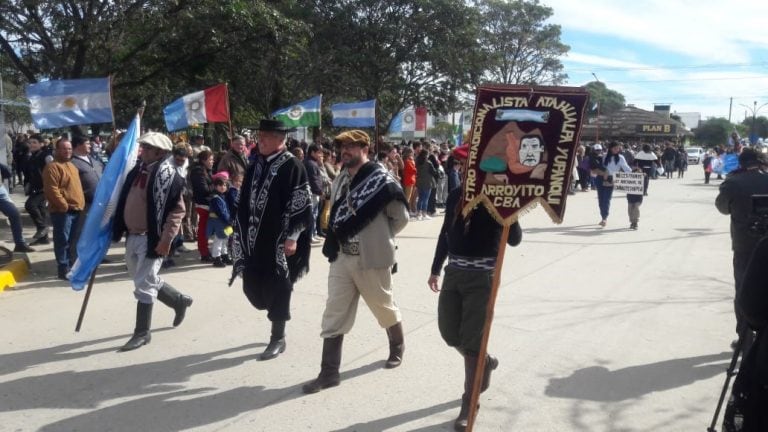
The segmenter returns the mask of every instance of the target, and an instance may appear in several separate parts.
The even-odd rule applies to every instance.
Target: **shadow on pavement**
[[[545,392],[546,396],[600,402],[618,402],[637,398],[653,392],[667,390],[688,385],[698,380],[708,379],[724,372],[727,368],[727,361],[733,356],[729,351],[717,354],[670,360],[644,365],[627,367],[613,371],[601,366],[593,366],[575,371],[571,376],[564,378],[551,378]],[[709,364],[723,361],[723,363]]]
[[[188,381],[192,375],[202,374],[237,366],[247,361],[256,359],[255,353],[232,358],[215,358],[225,355],[264,345],[255,343],[209,353],[189,355],[160,361],[146,363],[142,362],[115,368],[84,371],[67,371],[35,376],[24,377],[2,383],[2,393],[0,393],[0,412],[4,412],[40,408],[94,409],[105,402],[114,399],[163,392],[184,391],[182,383]],[[86,353],[76,353],[77,356],[92,355],[93,351]],[[116,346],[102,351],[114,351],[120,347]],[[135,356],[133,352],[114,355]]]
[[[391,429],[409,422],[429,417],[437,413],[450,409],[458,408],[461,404],[461,400],[456,400],[407,412],[362,423],[351,425],[342,429],[336,429],[329,432],[377,432]],[[453,419],[449,423],[439,424],[415,429],[411,429],[412,431],[427,432],[452,430]],[[456,414],[458,415],[458,409]]]
[[[48,385],[44,380],[66,380],[75,385],[68,394],[83,397],[79,402],[67,404],[53,402],[67,400],[67,396],[62,393],[48,397],[50,405],[93,410],[46,425],[39,431],[86,430],[129,430],[174,431],[191,429],[233,418],[243,413],[278,404],[304,396],[299,385],[292,385],[284,388],[268,389],[263,386],[239,387],[224,391],[209,387],[184,389],[181,383],[196,374],[207,373],[240,365],[246,360],[255,360],[255,355],[218,359],[214,357],[255,347],[261,344],[251,344],[245,346],[198,355],[193,355],[157,362],[100,371],[83,372],[80,376],[44,378],[39,383],[19,382],[7,391],[13,392],[30,385],[36,387],[25,392],[31,395],[42,387]],[[350,379],[381,368],[381,362],[376,362],[342,373],[342,381]],[[280,427],[273,420],[260,418],[249,424],[239,426],[248,430],[275,430]],[[148,395],[140,398],[102,408],[97,406],[111,399],[129,397],[135,395]],[[30,407],[42,407],[39,402],[15,409],[26,409]],[[0,398],[0,410],[5,411],[5,402]],[[83,393],[102,395],[89,397]]]

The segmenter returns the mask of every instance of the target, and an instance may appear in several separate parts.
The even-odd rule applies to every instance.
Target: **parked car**
[[[697,164],[701,163],[705,153],[704,149],[700,147],[688,147],[686,150],[688,162],[690,164]]]

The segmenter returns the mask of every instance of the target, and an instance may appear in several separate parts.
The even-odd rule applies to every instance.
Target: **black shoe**
[[[223,262],[227,265],[233,265],[233,261],[231,257],[227,254],[222,254],[221,257]]]
[[[14,248],[13,252],[18,253],[34,252],[36,250],[24,243],[21,244],[17,244]]]
[[[69,279],[67,275],[68,272],[64,271],[64,272],[59,271],[61,272],[58,272],[58,279],[68,281]]]
[[[206,263],[212,263],[214,260],[214,258],[209,255],[205,256],[201,256],[200,258],[200,261]]]
[[[638,228],[638,224],[636,223],[631,223],[630,228],[632,230],[637,230]]]
[[[29,244],[32,245],[46,245],[50,243],[50,240],[46,234],[45,236],[35,239]]]
[[[270,342],[262,354],[260,354],[260,360],[269,360],[274,358],[285,351],[286,347],[285,337],[279,339],[271,338]]]
[[[223,261],[221,257],[220,256],[214,258],[212,263],[213,267],[220,268],[226,267],[226,265]]]
[[[490,387],[490,383],[491,375],[494,370],[498,368],[499,363],[498,359],[490,355],[487,355],[480,392],[484,392]]]

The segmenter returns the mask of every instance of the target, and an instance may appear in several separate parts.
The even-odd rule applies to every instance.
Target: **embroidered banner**
[[[483,204],[500,224],[507,225],[514,223],[520,214],[540,203],[556,224],[562,222],[581,125],[589,96],[584,88],[566,87],[489,85],[478,87],[471,131],[470,147],[464,185],[464,214],[468,214],[476,205]]]

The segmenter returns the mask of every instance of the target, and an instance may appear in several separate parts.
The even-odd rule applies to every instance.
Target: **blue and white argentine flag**
[[[87,283],[92,273],[101,262],[108,251],[111,241],[114,215],[123,185],[128,174],[135,166],[138,156],[138,146],[137,141],[140,129],[140,117],[137,115],[124,135],[108,162],[94,194],[93,202],[87,213],[87,217],[77,245],[78,257],[69,275],[71,285],[74,290],[82,290]]]
[[[376,99],[372,100],[352,103],[345,103],[335,104],[331,106],[334,127],[375,127],[375,117]]]
[[[77,125],[97,123],[113,123],[113,113],[109,78],[96,78],[94,79],[60,80],[47,81],[27,85],[26,90],[27,97],[30,102],[30,109],[33,121],[36,127],[40,129],[49,129]]]

